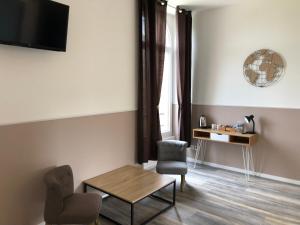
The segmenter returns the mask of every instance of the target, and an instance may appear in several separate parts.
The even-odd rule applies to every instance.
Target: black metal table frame
[[[87,192],[87,187],[89,187],[109,195],[109,197],[113,197],[127,203],[128,204],[130,204],[131,208],[130,224],[133,225],[134,225],[134,205],[138,203],[144,199],[149,197],[169,204],[169,205],[141,223],[140,225],[144,225],[148,223],[155,218],[161,214],[174,206],[175,206],[176,200],[176,180],[174,180],[174,181],[170,183],[155,191],[149,195],[141,199],[136,202],[132,203],[120,198],[120,197],[114,195],[106,192],[102,190],[101,189],[88,184],[84,183],[84,192]],[[154,195],[154,193],[159,191],[171,185],[173,184],[173,190],[172,201],[166,199],[159,196]],[[116,224],[120,225],[124,225],[119,222],[105,215],[100,213],[100,216],[113,222]]]

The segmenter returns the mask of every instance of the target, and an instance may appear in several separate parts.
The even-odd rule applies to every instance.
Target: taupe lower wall
[[[46,171],[55,166],[66,164],[70,164],[73,169],[75,181],[75,187],[77,191],[82,191],[81,182],[85,179],[124,165],[135,163],[136,139],[136,112],[119,113],[93,116],[22,124],[7,126],[0,126],[0,153],[1,163],[0,176],[1,180],[0,191],[0,225],[37,225],[43,221],[43,212],[45,188],[42,181],[42,178]]]
[[[257,171],[263,173],[293,179],[300,180],[300,138],[299,134],[300,122],[300,109],[268,108],[244,107],[217,106],[199,105],[193,105],[192,110],[192,127],[194,128],[198,127],[199,116],[202,114],[206,115],[209,123],[232,124],[236,123],[238,121],[243,121],[244,116],[247,115],[254,114],[257,128],[256,129],[259,136],[258,142],[254,148],[255,166]],[[234,167],[243,168],[242,161],[242,155],[240,147],[227,144],[215,143],[209,143],[206,156],[206,161]]]

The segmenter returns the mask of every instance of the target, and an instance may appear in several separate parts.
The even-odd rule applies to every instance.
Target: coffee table
[[[134,208],[135,204],[148,197],[168,204],[168,206],[163,209],[140,224],[146,224],[159,215],[175,205],[176,197],[176,180],[166,175],[161,175],[150,171],[146,171],[139,167],[133,166],[128,165],[87,180],[83,181],[84,187],[84,191],[86,192],[88,187],[95,189],[107,194],[111,197],[116,198],[130,204],[131,208],[130,223],[133,225],[134,223]],[[156,195],[154,193],[168,186],[173,184],[173,190],[172,201],[166,199]],[[122,224],[114,219],[100,213],[101,216],[117,224]]]

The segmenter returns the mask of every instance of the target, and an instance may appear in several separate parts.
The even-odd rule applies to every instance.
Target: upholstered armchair
[[[47,225],[51,225],[74,224],[98,224],[99,213],[101,205],[101,200],[99,195],[94,193],[74,193],[74,185],[72,169],[69,165],[58,167],[50,171],[45,175],[44,180],[47,187],[46,201],[45,206],[44,215],[45,221]]]
[[[187,172],[187,166],[186,151],[188,144],[187,142],[174,140],[166,140],[168,141],[164,141],[158,142],[158,160],[157,164],[156,171],[161,174],[172,174],[181,175],[181,190],[182,192],[184,187],[185,181],[185,176]]]

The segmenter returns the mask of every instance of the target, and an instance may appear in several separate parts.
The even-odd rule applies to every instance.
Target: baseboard
[[[251,170],[250,175],[264,178],[268,179],[282,182],[296,185],[300,186],[300,181],[298,180],[281,177],[267,174],[263,173],[255,172],[253,172]],[[213,163],[210,162],[197,160],[197,164],[201,164],[209,166],[216,168],[227,170],[240,173],[245,173],[245,170],[240,168],[232,167],[219,164]],[[149,161],[148,163],[144,163],[142,167],[146,170],[151,170],[156,168],[157,161]],[[190,157],[188,157],[186,161],[194,163],[194,159]],[[193,170],[192,168],[189,169]]]
[[[143,169],[146,170],[151,170],[155,168],[156,168],[157,162],[158,161],[150,161],[147,163],[143,163]]]
[[[277,176],[266,174],[265,173],[253,172],[251,170],[250,174],[254,176],[260,177],[268,179],[282,182],[296,185],[300,186],[300,180],[291,179]],[[209,166],[216,168],[232,171],[241,173],[245,173],[245,170],[239,168],[227,166],[210,162],[197,160],[197,164],[201,164]],[[194,163],[195,161],[193,158],[189,157],[188,156],[187,161],[190,162]],[[190,170],[194,171],[193,170],[192,167]],[[196,173],[196,170],[195,171]]]
[[[168,137],[164,137],[163,140],[176,140],[176,137],[174,136],[170,136]]]

